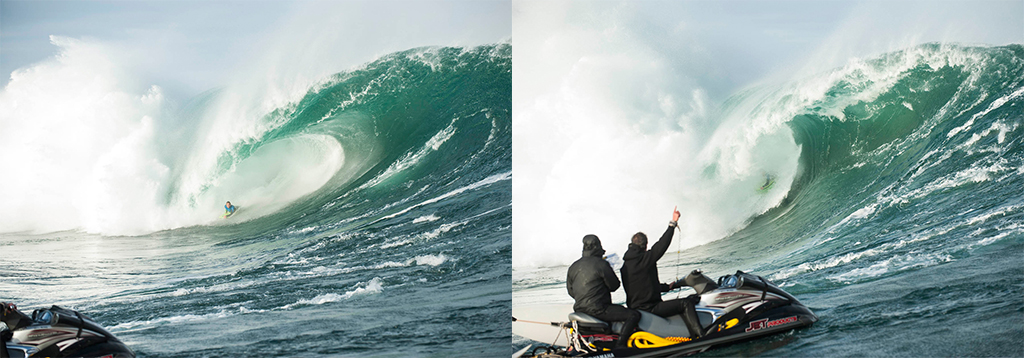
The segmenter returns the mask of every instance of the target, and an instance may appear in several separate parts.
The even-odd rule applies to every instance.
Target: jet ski
[[[554,346],[539,346],[530,351],[520,353],[522,357],[673,357],[699,353],[715,347],[809,326],[818,320],[817,316],[794,297],[767,279],[741,271],[721,277],[715,282],[697,269],[675,284],[693,287],[701,298],[696,308],[702,331],[693,336],[680,315],[664,318],[642,311],[637,331],[632,334],[627,348],[615,348],[623,322],[606,322],[579,312],[568,314],[568,322],[551,322],[551,326],[558,325],[567,339],[566,347]]]
[[[7,327],[0,326],[0,358],[59,357],[135,358],[134,352],[123,343],[89,317],[76,311],[56,306],[45,309],[36,309],[30,317],[19,311],[14,304],[0,302],[0,319]]]

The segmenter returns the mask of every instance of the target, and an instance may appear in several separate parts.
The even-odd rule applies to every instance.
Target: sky
[[[580,54],[555,57],[549,46],[570,34],[577,38],[566,48],[594,52],[615,46],[610,38],[591,41],[583,34],[625,34],[640,47],[649,47],[686,67],[687,78],[694,80],[715,99],[721,101],[742,87],[769,77],[791,77],[795,72],[814,73],[841,66],[852,58],[863,58],[928,42],[949,42],[984,45],[1024,44],[1024,0],[958,0],[912,1],[907,0],[827,1],[792,0],[778,1],[594,1],[518,0],[513,2],[517,65],[514,69],[515,105],[530,101],[558,78],[553,73],[565,73],[565,68],[578,59]]]
[[[421,46],[472,46],[503,41],[511,37],[510,3],[506,1],[473,0],[439,1],[73,1],[35,1],[5,0],[0,3],[0,85],[7,85],[11,72],[51,58],[60,50],[50,42],[50,35],[101,43],[111,48],[120,65],[135,76],[142,86],[159,85],[169,94],[186,98],[231,81],[232,76],[254,76],[244,72],[262,61],[307,61],[316,75],[341,71],[389,53]]]

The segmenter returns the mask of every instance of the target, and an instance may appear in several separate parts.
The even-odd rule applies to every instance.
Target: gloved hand
[[[15,305],[16,304],[4,302],[0,302],[0,321],[8,315],[8,311],[16,311],[17,309]]]
[[[673,282],[669,284],[670,290],[672,290],[680,288],[686,286],[685,281],[685,279],[680,279],[678,280]]]

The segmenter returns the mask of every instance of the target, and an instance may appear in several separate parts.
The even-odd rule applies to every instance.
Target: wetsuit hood
[[[605,252],[599,239],[596,235],[586,235],[583,239],[583,247],[582,256],[585,257],[591,256],[598,257],[602,257]]]

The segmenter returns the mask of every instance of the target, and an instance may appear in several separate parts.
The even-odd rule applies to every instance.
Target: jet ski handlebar
[[[709,278],[699,269],[695,269],[685,277],[673,282],[671,286],[673,289],[687,286],[692,288],[700,295],[718,288],[719,284]]]
[[[769,292],[785,298],[794,302],[798,302],[796,298],[781,289],[776,285],[767,279],[738,270],[734,274],[722,276],[716,281],[705,275],[699,268],[691,272],[685,277],[672,283],[672,287],[675,288],[686,286],[692,287],[698,295],[702,295],[713,290],[720,288],[747,288],[755,290],[762,291],[762,301]]]
[[[6,324],[9,330],[15,330],[29,325],[32,323],[32,319],[17,309],[17,307],[14,303],[0,302],[0,321]]]

